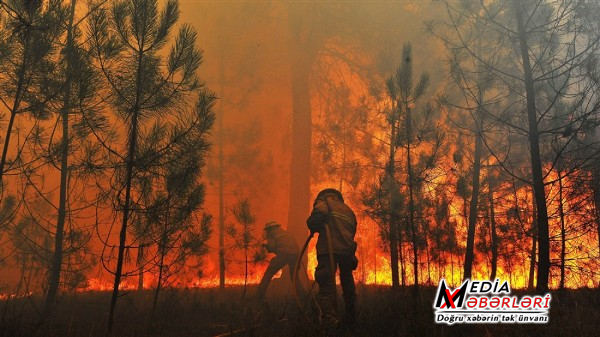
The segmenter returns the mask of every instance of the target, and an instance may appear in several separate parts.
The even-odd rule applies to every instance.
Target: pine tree
[[[60,22],[62,18],[62,0],[50,0],[46,6],[42,6],[42,1],[29,1],[13,0],[0,2],[2,26],[0,33],[0,80],[4,84],[0,89],[0,100],[2,104],[8,111],[8,122],[6,129],[0,161],[0,180],[13,165],[8,157],[11,150],[11,138],[17,117],[27,113],[31,114],[34,118],[45,119],[49,117],[45,107],[57,94],[52,76],[56,65],[52,60],[56,50],[56,41],[62,33]],[[3,183],[0,187],[0,193],[4,193],[5,187]]]
[[[153,126],[153,121],[162,120],[175,124],[191,121],[182,117],[191,110],[196,117],[210,113],[214,100],[196,74],[202,60],[202,55],[195,45],[196,33],[189,25],[181,25],[173,45],[165,56],[163,52],[170,40],[171,32],[179,18],[178,2],[173,0],[167,1],[160,13],[156,0],[123,0],[110,3],[112,8],[102,8],[91,15],[89,21],[89,38],[95,63],[104,75],[107,90],[105,99],[112,105],[121,126],[117,129],[125,133],[123,151],[116,149],[109,150],[119,165],[111,185],[115,187],[116,202],[122,215],[114,284],[108,323],[108,335],[112,333],[115,311],[122,277],[129,224],[137,202],[132,195],[135,180],[145,171],[153,168],[145,166],[148,161],[152,162],[152,156],[140,154],[140,135]],[[174,149],[172,143],[153,151],[153,156],[161,157]],[[184,123],[180,129],[190,133],[194,128]],[[176,133],[170,141],[182,141]],[[195,106],[187,102],[198,100]]]

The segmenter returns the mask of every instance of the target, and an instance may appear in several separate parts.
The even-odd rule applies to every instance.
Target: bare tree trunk
[[[377,285],[377,249],[374,249],[374,281],[375,285]]]
[[[398,241],[397,237],[398,231],[398,226],[396,214],[396,210],[391,207],[395,202],[394,192],[390,190],[390,238],[389,242],[390,246],[390,264],[392,276],[392,289],[396,292],[399,288],[399,284],[398,251]]]
[[[592,186],[594,202],[595,216],[595,220],[597,229],[598,249],[598,256],[600,256],[600,174],[596,171],[592,173]]]
[[[157,286],[155,290],[153,301],[152,311],[151,318],[152,316],[151,323],[154,319],[155,311],[156,311],[159,294],[162,288],[163,281],[164,263],[164,259],[167,252],[168,234],[168,228],[167,228],[169,221],[168,217],[169,207],[169,203],[167,200],[167,209],[166,207],[167,216],[165,222],[163,234],[161,239],[161,243],[159,249],[160,254],[159,269],[159,273],[157,282]]]
[[[522,14],[523,9],[520,1],[513,1],[518,28],[518,35],[522,61],[525,84],[527,103],[528,129],[533,183],[536,204],[538,213],[537,218],[538,225],[539,255],[537,281],[536,291],[543,292],[548,290],[550,266],[550,251],[549,228],[546,200],[543,177],[539,143],[539,134],[537,120],[537,114],[535,98],[534,78],[530,63],[528,40],[527,33],[525,30]]]
[[[290,191],[288,221],[289,230],[298,238],[305,236],[306,232],[305,223],[306,217],[309,209],[310,199],[311,136],[311,112],[308,80],[307,75],[302,69],[292,69],[293,75],[292,91],[293,101],[292,144],[292,154],[290,176]]]
[[[488,174],[488,196],[490,216],[491,244],[491,250],[492,254],[491,263],[491,272],[490,279],[495,280],[497,272],[498,256],[498,238],[496,229],[495,212],[494,199],[493,190],[494,190],[492,174]]]
[[[480,173],[481,163],[482,141],[480,131],[482,128],[482,117],[480,117],[479,125],[476,126],[478,131],[475,137],[474,162],[472,177],[472,185],[471,198],[469,208],[467,240],[464,265],[463,279],[470,279],[472,275],[472,267],[474,259],[474,244],[476,227],[478,210],[478,202],[480,186]],[[481,111],[478,111],[480,116],[482,116]],[[480,100],[481,98],[481,92],[480,94]]]
[[[413,187],[414,182],[411,159],[411,148],[412,126],[412,114],[408,102],[404,102],[404,106],[406,113],[406,120],[407,152],[407,171],[408,179],[409,201],[409,222],[412,230],[413,252],[414,283],[414,289],[418,291],[419,287],[418,254],[418,227],[415,221],[415,214],[414,216],[415,209],[413,191],[414,185]]]
[[[406,285],[406,270],[405,259],[403,249],[403,239],[402,230],[399,225],[398,228],[398,252],[400,262],[401,274],[401,285],[404,286]]]
[[[144,48],[143,44],[139,47],[137,66],[136,95],[135,103],[131,111],[131,128],[129,134],[129,144],[126,163],[125,190],[125,197],[123,211],[122,224],[119,237],[118,256],[110,308],[107,333],[108,336],[112,335],[112,331],[114,323],[114,318],[115,310],[119,294],[119,286],[121,281],[127,234],[127,229],[130,212],[131,193],[134,163],[137,142],[138,124],[138,118],[140,110],[141,86],[141,77]]]
[[[32,278],[33,278],[35,261],[33,257],[31,260],[30,266],[28,270],[28,275],[26,279],[25,280],[25,293],[23,294],[29,294],[30,290],[30,286]],[[38,274],[36,270],[36,275]]]
[[[342,120],[344,124],[343,129],[342,127],[343,132],[342,137],[342,157],[340,173],[339,187],[338,189],[343,195],[343,183],[345,178],[346,164],[347,166],[346,159],[347,155],[346,144],[346,121],[345,110],[341,111],[342,116]]]
[[[390,151],[388,161],[387,172],[389,183],[389,191],[388,210],[390,217],[389,231],[390,257],[390,264],[392,276],[392,287],[393,291],[397,291],[399,287],[398,253],[398,226],[396,192],[397,186],[395,180],[395,164],[396,142],[397,133],[396,130],[396,122],[394,119],[391,124]],[[394,113],[398,112],[397,106],[393,106]]]
[[[242,301],[244,302],[246,295],[247,291],[248,271],[248,245],[246,244],[244,248],[245,256],[245,265],[244,288],[242,297]],[[245,229],[246,231],[248,230],[246,229]]]
[[[431,279],[431,263],[429,246],[427,238],[428,237],[428,233],[426,232],[424,232],[425,247],[426,255],[427,266],[428,278],[427,284],[430,285],[432,284]]]
[[[138,249],[138,251],[136,263],[139,269],[138,282],[137,290],[140,292],[143,291],[144,287],[144,265],[143,261],[144,257],[144,246],[143,241]]]
[[[69,116],[71,108],[71,87],[74,57],[73,52],[74,44],[73,25],[75,14],[76,0],[71,0],[70,16],[65,49],[66,66],[65,87],[61,112],[62,126],[61,162],[60,177],[60,181],[59,204],[53,256],[48,293],[45,300],[44,309],[44,313],[48,314],[51,310],[54,304],[59,287],[63,256],[63,241],[68,199],[67,193],[68,189],[67,183],[67,179],[69,171],[68,163],[69,151]]]
[[[559,215],[561,227],[561,245],[560,276],[560,283],[559,288],[564,290],[565,280],[565,268],[566,246],[566,241],[565,218],[563,200],[563,189],[562,174],[561,170],[558,170],[559,195]]]
[[[528,289],[532,290],[534,288],[535,268],[536,264],[537,242],[537,235],[536,231],[537,223],[537,215],[535,203],[534,202],[533,215],[533,220],[531,229],[532,245],[530,255],[530,266],[529,270]]]
[[[111,335],[114,322],[114,316],[119,290],[119,286],[121,281],[127,233],[127,227],[129,218],[130,208],[131,190],[134,160],[135,146],[137,138],[137,112],[135,112],[132,119],[132,129],[129,136],[130,142],[127,164],[126,165],[126,191],[123,211],[122,224],[119,237],[119,242],[117,264],[115,274],[115,278],[111,300],[111,304],[109,314],[108,331],[108,335]]]
[[[21,288],[25,282],[25,277],[27,269],[28,271],[27,264],[27,260],[23,259],[22,261],[21,270],[19,281],[16,288],[15,293],[15,294],[19,295],[20,293]]]
[[[26,69],[27,69],[28,57],[30,49],[30,33],[31,25],[26,28],[25,44],[23,50],[22,62],[17,73],[17,85],[13,99],[13,103],[10,112],[9,122],[7,126],[3,149],[0,161],[0,191],[4,191],[2,180],[5,168],[7,153],[8,155],[10,140],[15,118],[20,107],[24,90]]]
[[[163,240],[162,238],[160,257],[159,268],[159,272],[157,282],[157,286],[154,292],[152,311],[152,315],[150,316],[154,317],[155,312],[157,305],[159,294],[162,288],[162,284],[164,267],[164,260],[166,240],[166,234],[163,234]]]
[[[312,124],[309,77],[314,57],[312,46],[304,35],[303,19],[295,6],[288,11],[289,21],[290,41],[292,105],[292,143],[290,177],[288,230],[299,240],[303,240],[307,233],[305,222],[310,209],[310,185],[312,130]]]
[[[223,150],[224,134],[224,129],[223,125],[224,121],[224,102],[222,99],[220,102],[219,129],[219,177],[218,175],[219,183],[218,191],[219,195],[219,270],[219,285],[220,289],[224,289],[225,285],[225,249],[224,244],[225,230],[224,207],[225,209],[224,200],[224,155]],[[224,62],[221,58],[220,69],[221,91],[221,97],[224,97],[224,83],[225,79],[224,72]]]

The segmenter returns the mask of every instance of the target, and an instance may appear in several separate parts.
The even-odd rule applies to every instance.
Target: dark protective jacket
[[[332,245],[334,254],[354,255],[356,250],[357,245],[354,239],[356,233],[357,221],[354,212],[343,202],[334,198],[319,198],[314,201],[312,213],[307,220],[307,225],[311,232],[318,232],[319,236],[316,246],[317,254],[328,254],[329,252],[325,224],[329,224],[332,240]]]
[[[300,250],[298,244],[293,235],[286,231],[280,228],[275,228],[267,231],[267,242],[266,247],[268,251],[277,254],[287,254],[298,255]]]

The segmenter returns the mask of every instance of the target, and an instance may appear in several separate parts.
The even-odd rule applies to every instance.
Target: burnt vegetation
[[[263,247],[262,223],[276,219],[302,243],[308,235],[306,221],[315,192],[327,186],[338,189],[357,215],[358,313],[357,323],[339,334],[362,336],[596,335],[600,310],[600,73],[600,4],[590,0],[537,0],[362,2],[205,2],[166,0],[0,0],[0,336],[312,336],[320,334],[312,273],[316,263],[312,244],[301,263],[311,277],[307,297],[297,300],[286,275],[273,281],[264,304],[256,299],[256,287],[269,256]],[[436,285],[444,278],[452,289],[466,279],[507,280],[518,295],[552,292],[549,325],[435,325],[432,306]]]

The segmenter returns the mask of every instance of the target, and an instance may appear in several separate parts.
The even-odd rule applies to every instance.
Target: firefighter
[[[258,297],[260,301],[264,301],[264,297],[270,282],[273,276],[287,265],[289,269],[290,278],[292,278],[295,264],[299,254],[299,246],[292,234],[282,229],[280,224],[274,221],[271,221],[266,223],[264,227],[267,243],[262,245],[267,249],[268,252],[276,254],[271,260],[262,278],[258,287]]]
[[[345,305],[346,325],[352,325],[355,319],[356,289],[352,272],[357,268],[358,261],[355,255],[357,245],[354,240],[357,224],[355,215],[351,208],[345,204],[341,193],[337,189],[328,188],[319,192],[314,202],[312,212],[307,220],[307,226],[312,233],[319,233],[316,249],[317,257],[317,265],[314,276],[319,288],[317,299],[322,313],[321,322],[326,331],[334,331],[341,325],[336,311],[337,305],[335,278],[335,271],[339,266],[340,279]],[[331,257],[329,249],[330,243],[333,251]],[[327,232],[332,235],[328,243]],[[331,266],[330,258],[334,258]],[[329,227],[328,231],[325,226]]]

